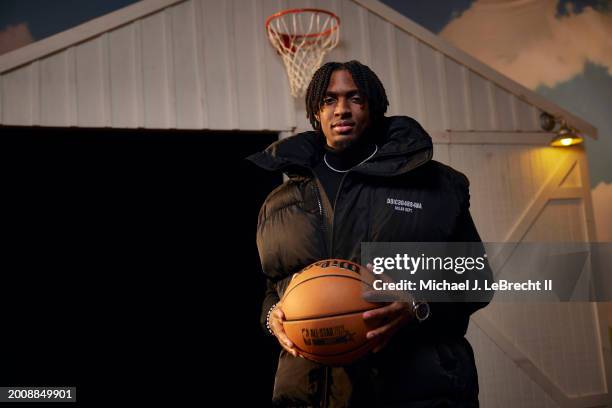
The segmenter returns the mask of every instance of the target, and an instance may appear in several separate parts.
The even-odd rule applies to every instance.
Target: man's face
[[[338,70],[333,72],[319,113],[316,117],[319,121],[328,146],[338,151],[344,150],[362,137],[370,123],[370,117],[368,105],[364,95],[361,95],[349,71],[345,70]]]

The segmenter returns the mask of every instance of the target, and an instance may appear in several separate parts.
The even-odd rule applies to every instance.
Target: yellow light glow
[[[578,134],[573,134],[572,136],[560,135],[556,137],[551,141],[550,145],[554,147],[566,147],[575,145],[579,144],[583,142],[583,138]]]

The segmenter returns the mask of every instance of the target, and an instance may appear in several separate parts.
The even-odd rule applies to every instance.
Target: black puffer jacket
[[[433,150],[431,138],[414,119],[406,117],[388,117],[382,121],[375,134],[379,150],[371,160],[347,173],[339,187],[334,211],[312,169],[321,157],[325,141],[323,134],[315,131],[302,133],[274,143],[264,151],[248,157],[252,162],[270,171],[280,170],[289,175],[289,180],[269,194],[260,211],[257,230],[257,242],[263,271],[269,282],[262,312],[262,325],[269,307],[279,299],[292,274],[317,260],[328,258],[340,258],[360,262],[360,242],[445,242],[449,241],[476,242],[481,241],[469,212],[468,180],[462,173],[431,159]],[[431,318],[420,324],[408,324],[396,334],[386,348],[349,366],[331,367],[293,356],[281,350],[274,386],[273,401],[275,406],[343,407],[348,406],[454,407],[477,406],[478,384],[472,348],[465,337],[470,315],[487,303],[437,303],[431,305]],[[421,203],[422,207],[410,212],[397,212],[387,199],[398,199]]]

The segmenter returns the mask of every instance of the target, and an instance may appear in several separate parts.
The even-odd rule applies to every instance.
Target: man
[[[344,63],[331,62],[324,65],[314,74],[306,94],[307,115],[314,129],[274,143],[263,152],[250,156],[249,160],[268,170],[285,172],[290,179],[269,194],[262,207],[258,218],[257,241],[263,271],[268,283],[262,311],[262,326],[275,336],[282,347],[274,385],[273,406],[462,407],[478,406],[478,384],[473,352],[465,337],[470,315],[487,303],[431,303],[427,310],[416,310],[412,303],[394,302],[365,313],[363,318],[372,320],[376,328],[367,334],[368,338],[379,337],[380,344],[371,354],[348,366],[338,367],[325,366],[303,358],[284,332],[282,323],[284,316],[277,304],[293,274],[315,261],[330,258],[341,258],[360,263],[360,242],[394,242],[411,241],[434,242],[481,242],[469,212],[468,180],[463,174],[431,159],[434,152],[431,138],[414,119],[407,117],[385,117],[388,102],[384,86],[370,68],[355,60]],[[388,197],[422,203],[422,208],[411,213],[398,211],[386,202]]]

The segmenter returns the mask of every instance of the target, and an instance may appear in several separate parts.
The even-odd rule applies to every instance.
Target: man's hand
[[[375,354],[385,347],[395,333],[408,322],[413,319],[412,310],[410,303],[402,302],[393,302],[382,307],[364,312],[363,317],[367,324],[372,324],[375,328],[367,333],[366,336],[369,339],[378,338],[379,344],[372,350]]]
[[[283,323],[285,317],[283,312],[277,304],[270,314],[269,322],[269,326],[279,342],[281,346],[289,353],[295,357],[302,357],[297,351],[293,342],[289,339],[284,330]]]
[[[403,326],[414,318],[412,308],[412,303],[409,301],[395,301],[377,309],[373,309],[363,313],[363,317],[368,326],[372,326],[375,328],[371,330],[365,335],[369,339],[378,338],[379,344],[372,350],[375,354],[385,347],[396,332]],[[363,299],[367,300],[375,292],[366,292]],[[373,269],[372,264],[368,264],[367,267],[372,273]],[[388,281],[387,277],[383,276],[382,279]]]

